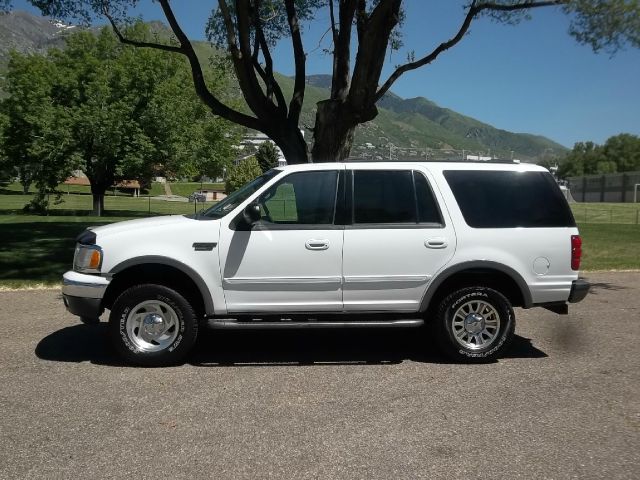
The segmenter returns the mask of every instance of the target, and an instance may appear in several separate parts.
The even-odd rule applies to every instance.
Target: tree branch
[[[232,122],[252,129],[261,130],[262,126],[261,122],[256,118],[244,114],[225,105],[216,98],[207,87],[203,72],[200,63],[191,43],[179,24],[169,4],[169,0],[158,0],[169,24],[180,45],[181,51],[187,58],[191,68],[194,85],[197,94],[211,110],[215,114]]]
[[[332,99],[344,100],[347,97],[350,79],[351,43],[351,35],[354,16],[356,9],[357,0],[341,0],[339,14],[339,26],[337,34],[337,38],[334,42],[333,69],[331,96]]]
[[[295,74],[294,89],[289,108],[289,113],[288,118],[290,122],[298,123],[303,104],[306,84],[305,69],[306,71],[306,57],[302,42],[299,21],[296,10],[294,0],[285,0],[285,5],[287,14],[287,18],[291,35],[295,65]]]
[[[456,35],[447,41],[442,43],[427,55],[413,62],[409,62],[398,67],[395,70],[385,82],[377,91],[375,97],[376,102],[384,96],[396,80],[402,75],[408,71],[414,70],[432,62],[443,52],[451,48],[461,41],[468,30],[474,18],[484,11],[497,11],[508,12],[543,7],[556,6],[568,3],[570,0],[557,0],[541,1],[525,0],[524,3],[510,4],[499,4],[492,2],[482,2],[474,0],[471,4],[464,20]]]
[[[367,121],[375,117],[377,113],[375,106],[375,97],[385,60],[385,54],[387,50],[391,33],[400,20],[401,0],[379,0],[369,15],[363,28],[359,42],[348,99],[356,116],[355,120],[359,122]]]
[[[256,0],[255,5],[254,25],[255,31],[253,61],[254,67],[264,81],[267,88],[267,96],[270,101],[273,93],[276,98],[278,109],[285,118],[287,114],[287,110],[286,101],[283,93],[273,74],[273,60],[264,33],[262,25],[262,20],[260,16],[260,10],[261,0]],[[265,69],[259,64],[259,53],[261,49],[265,62]]]
[[[266,119],[275,112],[275,105],[267,97],[257,77],[251,50],[251,27],[253,23],[250,19],[252,18],[251,3],[247,0],[236,0],[236,23],[237,30],[238,48],[234,57],[234,64],[237,77],[243,91],[246,102],[258,118]],[[226,3],[224,0],[220,0],[219,3],[221,10]],[[231,18],[227,10],[226,17]],[[228,18],[225,24],[229,24]]]
[[[125,37],[117,25],[113,17],[110,13],[105,2],[102,2],[102,12],[109,22],[120,43],[137,47],[146,48],[152,48],[165,51],[184,54],[182,48],[178,46],[162,44],[153,42],[145,42],[129,39]]]
[[[329,4],[330,18],[332,37],[334,46],[337,44],[338,34],[336,27],[334,9],[334,0],[329,0]]]
[[[363,37],[366,26],[367,21],[366,4],[366,0],[358,0],[356,18],[357,31],[358,35],[359,42]]]

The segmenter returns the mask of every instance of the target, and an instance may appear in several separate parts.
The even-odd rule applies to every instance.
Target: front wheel
[[[437,333],[438,343],[442,351],[453,360],[471,363],[476,362],[487,362],[495,359],[504,351],[514,336],[515,328],[515,317],[510,303],[506,297],[494,289],[483,287],[471,287],[458,290],[447,296],[440,304],[437,316]]]
[[[127,362],[143,366],[165,366],[179,363],[191,349],[196,341],[198,330],[198,323],[195,312],[187,300],[178,292],[165,286],[148,284],[131,287],[124,291],[116,300],[110,313],[109,326],[112,339],[117,351]]]

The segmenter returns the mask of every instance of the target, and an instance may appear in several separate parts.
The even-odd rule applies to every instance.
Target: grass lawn
[[[90,216],[91,200],[88,195],[65,195],[61,204],[53,206],[49,216],[26,215],[20,211],[31,195],[0,194],[0,287],[19,287],[37,284],[58,284],[63,272],[70,268],[73,255],[75,237],[88,226],[96,226],[118,221],[149,216],[149,199],[117,196],[105,198],[106,214],[102,217]],[[640,225],[628,224],[582,223],[577,214],[584,247],[582,270],[640,269]],[[185,202],[168,202],[151,199],[151,215],[193,213],[195,205]],[[273,216],[296,217],[295,208],[289,208],[291,192],[283,191],[274,196],[271,207]],[[596,205],[601,209],[628,209],[635,215],[635,207],[623,205],[617,206],[590,204],[596,213]],[[596,214],[588,211],[589,219],[596,218]],[[631,214],[625,217],[621,214],[618,218],[633,218]]]
[[[594,223],[627,224],[640,224],[640,204],[626,203],[573,203],[571,206],[575,219],[579,224]]]
[[[56,189],[64,194],[79,194],[90,195],[91,193],[90,187],[85,185],[70,185],[60,184]],[[23,194],[23,188],[21,184],[17,183],[12,183],[0,188],[0,193],[5,195],[10,194]],[[107,190],[107,196],[131,196],[131,190],[117,190]],[[164,189],[161,184],[153,183],[150,194],[153,196],[158,195],[164,195]],[[29,193],[35,193],[36,189],[34,185],[30,185]],[[142,194],[147,195],[146,190]]]
[[[147,197],[116,196],[106,195],[105,200],[105,211],[107,215],[124,217],[129,216],[144,216],[168,214],[189,214],[201,209],[210,207],[214,202],[201,203],[195,204],[187,202],[170,202]],[[91,215],[92,199],[90,195],[62,195],[60,204],[54,204],[53,199],[50,206],[51,215],[73,216],[78,215]],[[24,206],[32,199],[33,195],[26,195],[0,194],[0,217],[5,213],[19,214]]]
[[[187,197],[193,193],[193,192],[201,189],[201,183],[197,182],[170,182],[170,186],[172,194]],[[224,190],[224,184],[216,183],[202,183],[202,189],[211,190],[213,189],[218,190]]]
[[[579,228],[583,241],[583,249],[582,270],[640,269],[640,226],[636,225],[612,224],[579,224]]]

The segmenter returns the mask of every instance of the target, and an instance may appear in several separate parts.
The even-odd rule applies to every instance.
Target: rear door
[[[440,208],[441,200],[439,193],[433,187],[428,173],[417,168],[378,169],[373,166],[353,166],[348,170],[347,184],[353,199],[351,224],[345,227],[343,263],[343,302],[346,311],[417,311],[426,288],[433,275],[451,259],[456,246],[456,236],[445,210]]]

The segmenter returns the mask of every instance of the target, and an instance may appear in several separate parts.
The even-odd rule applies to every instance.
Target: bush
[[[269,141],[264,141],[259,147],[255,155],[257,161],[263,173],[269,170],[278,166],[278,152],[276,147],[273,143]]]
[[[249,182],[262,174],[262,171],[255,157],[249,157],[249,158],[242,160],[238,165],[231,168],[228,171],[225,183],[225,188],[227,195],[238,189],[246,183]]]

